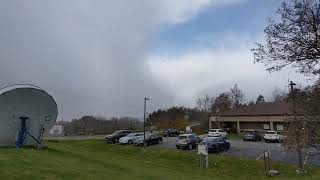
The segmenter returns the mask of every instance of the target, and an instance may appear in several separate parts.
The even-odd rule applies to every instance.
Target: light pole
[[[294,91],[294,87],[296,84],[291,81],[290,80],[290,84],[289,84],[291,92],[290,91],[293,104],[293,111],[294,119],[294,123],[297,123],[298,119],[297,121],[297,116],[296,101],[296,97],[295,97],[296,95]],[[297,171],[298,173],[302,173],[304,172],[302,158],[302,154],[300,144],[300,139],[298,138],[294,138],[298,140],[297,145],[297,149],[299,160],[299,169]],[[296,130],[296,127],[293,128]]]
[[[143,125],[144,131],[144,144],[145,142],[145,133],[146,119],[146,104],[149,99],[150,101],[150,98],[145,97],[144,100],[144,121]]]

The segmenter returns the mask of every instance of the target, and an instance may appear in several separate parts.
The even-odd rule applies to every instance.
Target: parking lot
[[[222,155],[243,158],[254,159],[259,160],[263,160],[262,152],[266,150],[269,150],[271,154],[271,160],[279,162],[290,163],[297,163],[298,159],[296,151],[291,151],[285,150],[285,148],[279,143],[252,142],[244,141],[239,139],[239,140],[232,139],[227,141],[229,141],[231,145],[230,150],[221,153]],[[177,137],[164,137],[162,143],[157,145],[153,145],[148,148],[162,148],[172,150],[176,150],[175,141]],[[64,137],[47,137],[46,140],[80,140],[99,139],[103,140],[106,135],[98,135],[96,136],[86,136]],[[316,156],[318,157],[313,157],[307,158],[306,164],[313,165],[320,165],[320,156]],[[304,155],[303,160],[305,160],[308,152],[305,151],[303,154]],[[179,150],[182,151],[184,150]],[[197,150],[192,150],[195,151]]]
[[[223,155],[242,158],[254,159],[259,160],[263,160],[263,156],[262,155],[263,151],[268,150],[270,151],[271,155],[271,160],[279,162],[290,163],[295,163],[298,161],[297,154],[295,151],[291,151],[285,150],[285,148],[279,143],[252,142],[245,141],[241,140],[227,140],[230,142],[231,146],[230,150],[221,153],[223,154]],[[162,144],[151,146],[155,148],[176,149],[175,144],[176,137],[165,137],[163,138],[163,142]],[[306,164],[316,165],[320,165],[320,157],[318,156],[319,157],[308,158],[306,162]],[[305,159],[307,152],[304,152],[304,159]]]

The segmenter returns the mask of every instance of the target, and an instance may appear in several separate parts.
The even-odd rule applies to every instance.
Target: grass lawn
[[[193,152],[182,152],[157,149],[144,149],[136,147],[113,145],[107,145],[102,142],[104,141],[93,140],[89,141],[68,141],[46,142],[50,149],[44,150],[36,150],[29,148],[18,150],[11,148],[0,148],[0,180],[21,179],[39,180],[50,179],[64,179],[68,180],[73,179],[109,179],[113,180],[120,179],[126,179],[130,180],[134,179],[161,180],[191,179],[198,180],[206,179],[223,180],[239,180],[250,179],[254,180],[265,179],[263,161],[242,160],[234,158],[225,157],[221,155],[210,155],[209,166],[207,170],[197,168],[196,154]],[[273,168],[281,171],[281,176],[272,179],[285,179],[296,180],[307,179],[320,180],[320,167],[307,167],[308,174],[302,176],[295,173],[295,165],[290,165],[277,163],[273,163]]]
[[[243,137],[243,134],[229,134],[228,139],[235,140],[240,140],[241,139],[242,141]]]

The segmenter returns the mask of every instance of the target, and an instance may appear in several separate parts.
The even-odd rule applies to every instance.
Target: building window
[[[283,131],[284,129],[283,124],[277,124],[277,130],[279,131]]]
[[[270,128],[270,124],[264,124],[263,127],[264,130],[269,130]]]

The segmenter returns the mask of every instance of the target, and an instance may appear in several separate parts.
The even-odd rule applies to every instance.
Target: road
[[[296,151],[289,151],[284,148],[280,143],[275,143],[255,142],[251,142],[240,140],[227,140],[230,142],[231,146],[230,150],[220,153],[226,156],[237,157],[251,159],[259,160],[263,160],[262,154],[265,150],[269,150],[271,154],[271,159],[272,161],[288,163],[297,163],[298,160]],[[64,137],[47,137],[44,139],[51,140],[80,140],[99,139],[103,140],[106,135],[98,135],[94,136],[86,136]],[[164,137],[162,144],[151,146],[149,148],[161,148],[174,150],[176,149],[175,144],[176,137]],[[315,165],[320,165],[320,156],[311,158],[307,158],[306,164]],[[307,152],[303,152],[303,160],[305,160]]]

